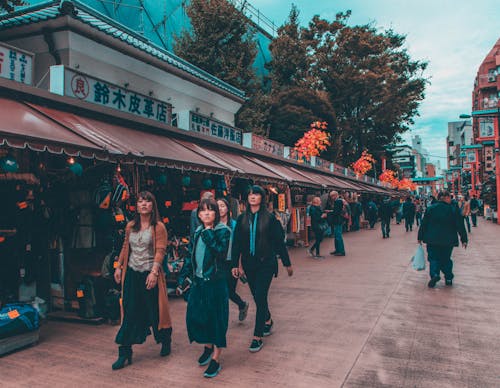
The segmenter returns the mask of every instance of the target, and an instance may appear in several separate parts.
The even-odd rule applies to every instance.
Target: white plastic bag
[[[425,254],[423,248],[421,244],[419,244],[415,253],[413,257],[412,258],[412,263],[413,269],[420,271],[421,270],[425,270],[426,265],[425,262]]]

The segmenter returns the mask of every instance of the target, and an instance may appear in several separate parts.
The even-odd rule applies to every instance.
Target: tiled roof
[[[27,7],[13,13],[0,16],[0,31],[15,27],[22,26],[58,18],[67,15],[128,44],[157,58],[194,76],[240,98],[245,98],[245,93],[241,90],[221,80],[184,60],[170,52],[157,46],[146,39],[136,32],[76,0],[64,0],[62,1],[49,1],[31,7]]]

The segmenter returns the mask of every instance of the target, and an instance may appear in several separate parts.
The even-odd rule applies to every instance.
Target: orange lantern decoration
[[[303,137],[296,142],[293,151],[298,157],[299,162],[304,159],[309,160],[313,156],[319,156],[322,151],[326,150],[327,147],[331,145],[329,138],[329,135],[326,131],[328,123],[326,122],[315,121],[310,125],[311,129],[305,133]]]
[[[364,152],[363,150],[361,157],[355,162],[354,162],[351,166],[356,174],[360,175],[364,175],[365,174],[372,169],[373,165],[375,161],[372,155],[370,154],[365,150]]]

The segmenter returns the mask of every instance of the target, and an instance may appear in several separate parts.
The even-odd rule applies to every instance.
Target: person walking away
[[[424,211],[423,208],[423,204],[421,200],[420,199],[416,199],[414,203],[415,203],[415,215],[416,223],[417,227],[419,227],[423,216]]]
[[[344,208],[344,204],[337,191],[331,191],[329,195],[329,202],[327,208],[327,218],[328,224],[332,227],[334,234],[334,242],[335,250],[329,254],[337,256],[345,256],[345,249],[342,235],[342,231],[344,220],[343,214]]]
[[[427,251],[428,255],[430,280],[428,283],[428,288],[433,288],[440,279],[440,273],[443,272],[445,279],[445,284],[451,286],[454,278],[453,269],[453,262],[451,258],[451,254],[454,246],[458,246],[458,234],[463,247],[467,247],[468,240],[462,216],[460,215],[455,206],[451,204],[451,197],[449,192],[445,191],[441,191],[438,195],[438,201],[427,209],[418,232],[418,243],[427,243]]]
[[[357,195],[354,195],[354,200],[350,203],[351,209],[352,225],[351,230],[354,231],[358,231],[360,228],[360,217],[362,213],[362,208],[361,204],[358,200]]]
[[[393,211],[392,204],[390,200],[390,198],[385,198],[383,202],[381,204],[379,208],[379,216],[381,220],[381,224],[382,234],[384,239],[390,237],[390,227],[391,219],[393,215]]]
[[[231,267],[231,250],[234,230],[237,222],[232,218],[228,201],[223,198],[219,198],[217,202],[219,209],[221,223],[229,227],[231,231],[231,235],[226,263],[227,271],[226,275],[228,284],[229,299],[238,306],[239,312],[239,321],[243,321],[246,319],[248,311],[249,303],[243,300],[236,292],[236,290],[238,279],[232,276]]]
[[[402,203],[399,201],[397,201],[396,221],[396,224],[400,224],[403,217],[403,203]]]
[[[413,202],[411,197],[407,197],[404,203],[403,204],[403,216],[405,220],[405,224],[406,232],[411,231],[412,231],[413,226],[415,217],[415,205]]]
[[[367,213],[367,219],[369,223],[370,229],[373,229],[377,220],[377,206],[373,199],[370,199],[367,205],[367,210],[366,215]]]
[[[166,229],[160,218],[155,197],[151,192],[143,191],[138,194],[135,219],[127,224],[123,245],[114,274],[115,281],[122,284],[122,323],[115,340],[119,347],[119,357],[112,366],[113,370],[124,368],[126,362],[132,364],[132,345],[144,343],[152,327],[155,340],[162,345],[160,355],[165,357],[171,353],[171,335],[172,331],[165,277],[162,266],[167,244],[167,234]]]
[[[184,284],[186,278],[190,277],[192,281],[189,294],[186,315],[186,321],[188,336],[191,343],[196,342],[204,345],[204,351],[197,361],[200,366],[208,365],[203,377],[214,378],[221,371],[220,358],[222,351],[227,345],[226,338],[229,316],[229,302],[227,282],[227,257],[231,234],[230,227],[220,222],[219,206],[213,198],[205,198],[200,201],[198,208],[198,216],[202,224],[195,231],[191,253],[186,259],[179,278],[179,284]],[[176,293],[181,294],[180,287]]]
[[[313,197],[312,203],[310,207],[311,227],[313,231],[315,238],[314,244],[308,249],[311,256],[317,259],[321,259],[324,257],[320,255],[320,245],[323,240],[325,230],[322,226],[326,224],[326,213],[323,213],[320,206],[321,205],[321,201],[320,197]]]
[[[477,227],[477,215],[479,212],[479,202],[476,197],[477,196],[473,195],[471,201],[470,199],[470,204],[471,218],[473,227]]]
[[[256,314],[254,332],[254,336],[249,347],[249,352],[259,352],[263,346],[263,337],[272,334],[273,323],[268,303],[268,294],[273,276],[277,276],[278,266],[277,254],[280,258],[289,276],[293,276],[293,270],[283,237],[282,227],[277,219],[266,209],[265,192],[262,187],[255,185],[249,189],[247,208],[238,218],[234,232],[231,256],[232,260],[232,275],[237,278],[246,275],[256,306]]]
[[[468,196],[466,196],[461,203],[459,201],[459,205],[461,209],[461,213],[465,223],[467,226],[467,230],[470,235],[471,231],[471,227],[470,220],[471,213],[470,204],[470,200]]]

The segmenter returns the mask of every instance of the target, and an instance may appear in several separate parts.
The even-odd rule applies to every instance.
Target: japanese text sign
[[[33,55],[24,52],[1,43],[0,46],[0,77],[5,78],[26,84],[31,86],[32,82],[33,60]]]
[[[193,112],[190,112],[190,130],[201,133],[205,135],[216,137],[225,140],[242,145],[242,130],[235,128]]]

